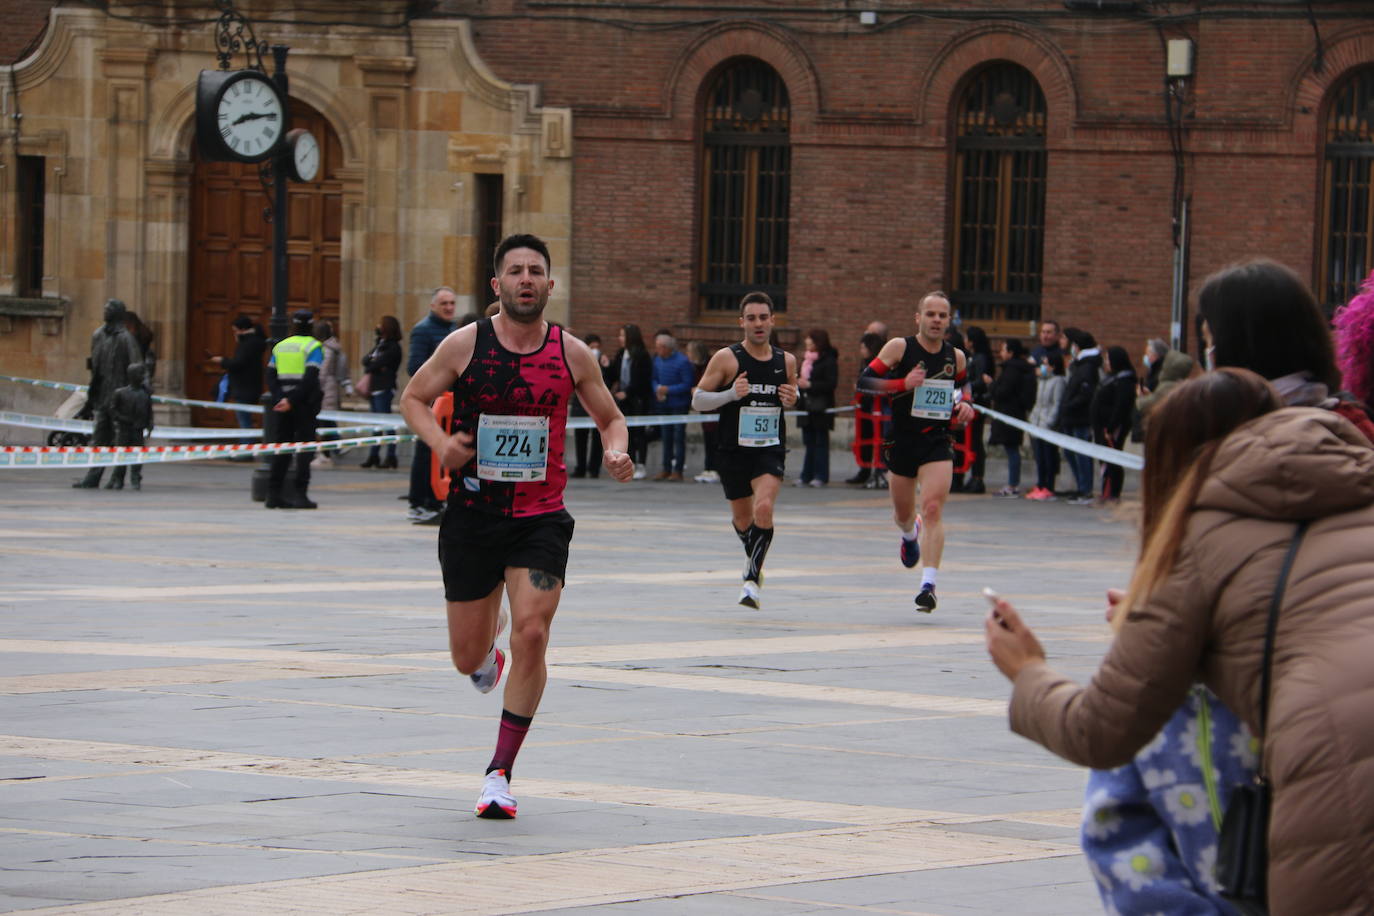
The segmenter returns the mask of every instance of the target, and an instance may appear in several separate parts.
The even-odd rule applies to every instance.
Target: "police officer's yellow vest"
[[[314,336],[296,335],[282,340],[272,348],[273,358],[278,378],[282,380],[298,380],[304,377],[309,355],[315,350],[321,348],[321,344]]]

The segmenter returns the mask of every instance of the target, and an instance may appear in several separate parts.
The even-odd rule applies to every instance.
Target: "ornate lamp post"
[[[272,313],[269,330],[273,341],[287,336],[286,302],[287,272],[287,180],[313,181],[319,164],[318,148],[307,130],[290,131],[289,83],[286,71],[287,45],[271,45],[275,71],[268,77],[262,57],[267,45],[257,39],[250,22],[234,8],[232,0],[213,0],[220,13],[215,36],[219,69],[202,71],[197,84],[196,133],[201,155],[208,160],[258,163],[260,179],[269,202],[263,218],[272,225]],[[241,50],[249,60],[246,69],[229,70],[234,54]]]
[[[288,331],[286,312],[287,287],[288,179],[306,182],[314,179],[321,159],[313,137],[307,130],[290,131],[289,84],[286,72],[287,45],[271,45],[274,73],[267,75],[262,58],[266,45],[257,39],[250,22],[234,8],[232,0],[213,0],[220,14],[215,35],[219,69],[200,71],[196,100],[196,134],[201,156],[209,160],[258,164],[258,174],[269,202],[263,217],[272,227],[272,312],[269,324],[271,344],[286,338]],[[264,460],[255,471],[252,484],[252,499],[262,501],[266,496],[268,470]],[[248,58],[248,67],[230,71],[232,59],[239,50]]]

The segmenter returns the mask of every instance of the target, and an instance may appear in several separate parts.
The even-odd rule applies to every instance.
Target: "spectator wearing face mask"
[[[1066,354],[1056,348],[1057,359],[1048,359],[1036,365],[1036,399],[1028,421],[1035,426],[1050,430],[1055,426],[1067,380],[1065,373]],[[1032,437],[1033,454],[1036,466],[1037,480],[1036,486],[1027,494],[1026,499],[1040,501],[1056,501],[1055,486],[1060,467],[1060,452],[1058,446],[1039,437]]]
[[[1201,368],[1195,359],[1185,352],[1171,349],[1159,362],[1160,368],[1157,386],[1148,393],[1136,397],[1136,409],[1143,425],[1148,419],[1148,414],[1159,401],[1180,383],[1201,372]]]
[[[1139,380],[1139,393],[1143,394],[1155,391],[1161,380],[1160,378],[1165,357],[1170,351],[1168,344],[1160,338],[1153,338],[1148,340],[1142,358],[1142,364],[1145,369],[1145,373]]]

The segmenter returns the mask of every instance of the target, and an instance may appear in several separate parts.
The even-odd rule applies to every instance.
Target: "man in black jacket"
[[[1088,332],[1071,326],[1063,331],[1073,358],[1055,429],[1087,442],[1092,442],[1091,407],[1093,395],[1098,385],[1102,363],[1102,357],[1095,338]],[[1093,501],[1093,462],[1090,456],[1065,448],[1065,455],[1075,477],[1077,494],[1070,502],[1077,505],[1091,505]]]
[[[224,369],[227,379],[227,401],[240,404],[260,404],[263,391],[263,358],[266,347],[265,335],[247,314],[241,314],[231,323],[236,342],[234,353],[231,357],[213,356],[210,361]],[[240,429],[251,429],[254,425],[252,412],[236,411],[235,415]],[[253,457],[247,454],[235,454],[230,460],[252,461]],[[251,444],[255,438],[244,438],[244,444]]]

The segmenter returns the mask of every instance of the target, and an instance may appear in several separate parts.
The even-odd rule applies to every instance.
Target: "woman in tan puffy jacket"
[[[1269,604],[1284,555],[1301,520],[1312,520],[1292,568],[1278,620],[1264,767],[1275,792],[1269,839],[1269,903],[1274,914],[1374,913],[1374,450],[1354,427],[1330,410],[1282,407],[1275,390],[1247,370],[1224,369],[1182,384],[1157,406],[1147,432],[1141,556],[1124,604],[1124,622],[1089,686],[1083,687],[1049,669],[1035,636],[1008,603],[1000,601],[987,618],[987,643],[994,662],[1013,683],[1011,728],[1072,762],[1101,769],[1125,764],[1150,740],[1181,703],[1193,681],[1202,681],[1257,734],[1260,672]]]

